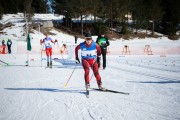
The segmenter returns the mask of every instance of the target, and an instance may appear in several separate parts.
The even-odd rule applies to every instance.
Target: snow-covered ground
[[[11,55],[7,54],[8,55],[0,55],[1,60],[8,62],[10,66],[7,66],[1,63],[0,70],[0,120],[133,120],[180,120],[180,75],[179,77],[180,69],[180,61],[179,56],[170,56],[166,57],[152,56],[119,56],[117,55],[107,56],[107,70],[100,70],[100,74],[102,78],[103,86],[109,89],[131,93],[127,95],[112,93],[100,92],[94,90],[90,91],[90,96],[88,99],[85,94],[84,75],[83,69],[81,65],[77,65],[77,66],[67,86],[64,86],[76,65],[74,60],[68,59],[64,55],[65,61],[63,61],[62,57],[58,55],[54,56],[54,58],[60,58],[53,61],[53,69],[45,69],[46,60],[44,60],[41,68],[41,62],[40,55],[31,55],[35,59],[29,63],[31,67],[25,67],[26,55],[22,54],[14,54],[15,58]],[[93,75],[91,82],[91,88],[97,88],[96,81]],[[91,78],[92,73],[91,71],[90,76]]]
[[[54,30],[50,31],[56,35],[50,35],[53,40],[57,39],[59,43],[59,47],[57,44],[53,46],[53,69],[46,68],[46,57],[44,51],[41,58],[41,46],[38,41],[46,36],[34,30],[31,34],[31,40],[32,50],[29,54],[29,67],[25,67],[27,59],[25,38],[23,35],[23,23],[17,23],[11,28],[7,28],[2,31],[7,33],[0,36],[0,40],[9,38],[13,40],[12,54],[0,54],[0,60],[9,64],[8,66],[0,61],[0,120],[180,120],[180,67],[180,40],[172,41],[165,37],[155,39],[147,38],[143,39],[123,40],[110,41],[110,48],[109,46],[110,55],[107,55],[107,68],[104,70],[100,69],[100,73],[104,87],[113,90],[130,93],[129,95],[96,91],[91,89],[89,98],[86,97],[85,92],[84,72],[81,64],[75,64],[74,58],[70,59],[68,54],[59,55],[59,50],[63,43],[70,45],[74,45],[74,36],[67,35]],[[91,71],[90,75],[92,88],[97,88],[96,80]],[[150,45],[153,55],[147,55],[144,53],[145,45]],[[130,50],[130,55],[123,55],[122,52],[125,45],[128,45]],[[82,42],[84,39],[78,39],[78,43]],[[71,75],[71,77],[66,87],[65,85]],[[95,41],[97,36],[92,36]]]

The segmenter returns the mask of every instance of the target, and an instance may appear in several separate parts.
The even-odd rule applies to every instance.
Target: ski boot
[[[47,62],[47,67],[49,67],[49,62]]]
[[[52,61],[50,61],[50,66],[49,66],[52,70]]]
[[[86,97],[89,98],[89,96],[90,84],[86,84]]]
[[[86,84],[86,90],[90,90],[90,84]]]
[[[106,88],[102,87],[102,85],[98,85],[98,88],[103,91],[106,91]]]

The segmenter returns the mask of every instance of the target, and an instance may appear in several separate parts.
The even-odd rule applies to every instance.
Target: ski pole
[[[0,61],[0,62],[5,63],[3,64],[9,65],[9,64],[1,60]]]
[[[90,79],[90,82],[93,76],[93,72]]]
[[[68,83],[70,80],[70,79],[72,76],[75,70],[77,65],[76,64],[72,72],[65,85],[64,86],[66,87]]]
[[[14,60],[15,59],[17,58],[12,54],[9,55],[13,56]]]
[[[42,66],[42,54],[44,46],[44,44],[41,44],[41,68]]]
[[[42,66],[42,48],[41,50],[41,68]]]
[[[95,71],[93,69],[94,69],[93,65],[95,64],[92,65],[92,71]],[[93,72],[90,79],[90,82],[93,76]]]
[[[63,55],[61,53],[61,56],[63,60],[64,64],[65,62]]]

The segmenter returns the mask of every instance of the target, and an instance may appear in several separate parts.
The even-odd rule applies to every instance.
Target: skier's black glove
[[[80,61],[78,57],[76,57],[76,64],[79,64],[80,62]]]
[[[99,56],[98,55],[96,61],[99,65],[101,57]]]
[[[98,62],[101,58],[101,56],[97,56],[97,60]]]

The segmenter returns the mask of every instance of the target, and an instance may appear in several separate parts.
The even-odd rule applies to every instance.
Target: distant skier
[[[66,52],[64,51],[67,51],[67,45],[65,44],[63,44],[60,50],[61,55],[62,54]]]
[[[9,39],[8,38],[7,45],[8,49],[8,53],[11,54],[11,49],[12,41]]]
[[[81,49],[82,66],[83,66],[85,72],[84,77],[85,77],[85,81],[86,89],[88,90],[90,88],[90,84],[89,73],[90,72],[89,68],[90,66],[93,71],[94,75],[96,78],[96,79],[99,89],[103,89],[101,90],[105,89],[102,87],[102,83],[98,68],[98,65],[96,61],[97,57],[99,57],[101,55],[101,51],[99,45],[95,42],[93,41],[91,36],[90,34],[86,34],[85,37],[85,41],[81,43],[75,48],[75,52],[76,62],[77,64],[81,62],[80,61],[78,57],[78,50]]]
[[[103,34],[101,35],[99,35],[96,41],[96,43],[100,46],[102,54],[103,60],[103,69],[107,68],[106,67],[106,61],[107,47],[108,46],[110,45],[108,38],[104,36],[106,35]],[[100,56],[97,60],[98,64],[98,67],[100,67]]]
[[[45,38],[39,42],[42,44],[43,42],[45,44],[45,48],[47,59],[47,67],[51,67],[52,69],[52,43],[56,44],[54,43],[58,41],[57,40],[53,41],[48,35],[49,34],[46,34],[46,38]]]

